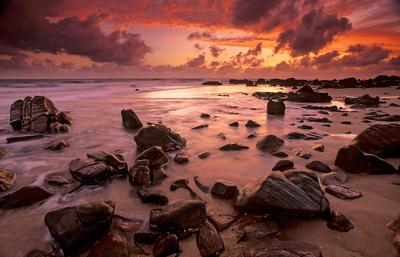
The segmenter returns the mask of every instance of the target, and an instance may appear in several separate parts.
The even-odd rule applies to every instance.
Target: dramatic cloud
[[[191,68],[195,67],[199,67],[204,65],[205,63],[205,55],[203,54],[199,54],[198,57],[196,57],[187,61],[187,63],[183,66],[191,67]]]
[[[323,64],[330,63],[335,57],[339,56],[339,52],[336,50],[329,52],[326,53],[315,57],[313,63],[316,64]]]
[[[218,57],[225,49],[223,48],[219,48],[219,47],[215,45],[212,45],[209,47],[211,55],[214,57]]]
[[[187,38],[189,40],[199,40],[210,39],[212,37],[211,33],[207,32],[194,32],[190,34],[189,34]]]
[[[317,10],[312,10],[303,16],[302,21],[293,29],[288,29],[279,34],[278,41],[277,39],[278,44],[275,49],[276,52],[285,47],[288,47],[292,56],[296,56],[305,55],[311,52],[317,53],[320,50],[333,41],[334,37],[340,33],[350,30],[352,26],[349,20],[345,17],[339,18],[335,15],[328,15],[321,9]]]
[[[203,48],[200,44],[196,43],[195,45],[194,43],[194,47],[198,50],[203,50]]]
[[[349,47],[347,51],[349,54],[343,56],[337,63],[346,66],[365,66],[373,64],[377,64],[389,56],[390,51],[381,47],[377,45],[369,46],[358,44]]]

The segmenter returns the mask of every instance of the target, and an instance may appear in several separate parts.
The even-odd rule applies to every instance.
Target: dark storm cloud
[[[316,64],[321,64],[330,63],[335,57],[339,56],[339,52],[335,50],[330,52],[329,52],[315,57],[313,62]]]
[[[222,48],[221,48],[215,45],[212,45],[209,47],[211,55],[214,57],[217,57],[226,49]]]
[[[184,66],[190,67],[190,68],[203,66],[205,63],[205,55],[203,54],[199,54],[198,56],[192,59],[189,59],[185,65]]]
[[[381,47],[382,46],[374,45],[369,46],[365,45],[358,44],[351,46],[347,49],[348,54],[344,55],[338,62],[340,64],[344,66],[351,66],[356,67],[365,66],[373,64],[378,64],[389,56],[390,51]]]
[[[190,34],[189,34],[187,38],[189,40],[199,40],[210,39],[212,37],[211,33],[207,32],[194,32]]]
[[[69,54],[85,56],[96,62],[112,62],[123,65],[138,65],[147,53],[151,52],[151,50],[140,37],[140,35],[121,31],[115,31],[108,35],[104,34],[99,27],[99,23],[104,17],[104,15],[92,15],[83,20],[76,17],[69,17],[54,21],[49,20],[48,17],[57,14],[57,10],[62,7],[62,0],[51,1],[39,0],[35,1],[19,0],[5,1],[0,12],[0,43],[6,46],[16,49],[38,52],[59,53],[64,52]]]

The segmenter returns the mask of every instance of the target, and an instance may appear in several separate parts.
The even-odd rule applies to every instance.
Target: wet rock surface
[[[277,162],[272,169],[272,171],[284,171],[294,168],[294,163],[292,161],[288,160],[281,160]]]
[[[286,96],[288,101],[298,102],[302,102],[319,103],[329,102],[333,99],[332,98],[328,93],[320,93],[313,90],[311,86],[306,85],[296,91],[297,92],[290,93]]]
[[[321,177],[321,183],[326,186],[331,185],[339,185],[344,183],[347,182],[348,178],[348,177],[345,173],[341,172],[330,172],[332,173],[325,174],[325,175]]]
[[[362,196],[362,193],[358,191],[351,189],[350,188],[336,185],[330,185],[325,188],[325,190],[326,192],[337,197],[341,199],[346,199],[344,200],[350,199],[354,199],[358,198]]]
[[[284,144],[284,140],[274,135],[268,135],[258,142],[257,141],[256,148],[262,151],[271,153],[279,150],[281,146],[285,145]]]
[[[54,151],[58,151],[68,147],[70,145],[68,141],[64,139],[60,140],[55,140],[51,142],[45,146],[46,149]]]
[[[183,164],[189,162],[189,156],[185,151],[181,151],[177,153],[174,158],[174,161],[179,164]]]
[[[108,166],[103,163],[93,161],[89,160],[76,159],[69,162],[69,169],[73,177],[79,181],[85,184],[101,184],[105,182],[114,175],[113,173],[109,166]]]
[[[139,160],[148,160],[149,162],[149,166],[152,168],[160,167],[168,163],[168,157],[161,147],[157,146],[154,146],[144,151],[137,156],[136,161]]]
[[[37,186],[26,186],[21,188],[20,188],[13,192],[7,194],[0,197],[0,209],[7,210],[13,209],[30,206],[34,204],[38,203],[52,196],[53,194],[42,188]]]
[[[309,169],[314,171],[326,173],[330,173],[332,171],[330,167],[325,163],[321,161],[315,160],[305,165],[305,167]]]
[[[367,107],[374,107],[379,106],[380,102],[380,98],[377,96],[378,97],[373,97],[367,94],[364,95],[359,97],[345,97],[344,100],[345,104],[351,105],[354,104],[363,105]]]
[[[328,217],[327,225],[329,228],[343,232],[347,232],[354,228],[354,226],[350,220],[344,215],[341,213],[337,211],[332,211],[329,218]]]
[[[232,199],[238,192],[238,187],[231,182],[224,180],[219,180],[215,182],[211,189],[211,193],[213,196],[225,199]]]
[[[224,243],[217,230],[211,223],[207,222],[205,222],[200,228],[197,234],[197,235],[196,239],[199,250],[202,257],[210,257],[217,256],[224,251],[225,247],[224,248]]]
[[[6,169],[0,168],[0,192],[6,191],[10,189],[13,186],[14,182],[16,176],[14,172]]]
[[[256,128],[262,126],[260,125],[256,122],[252,120],[248,120],[246,124],[245,123],[245,127],[250,128]]]
[[[180,244],[178,238],[175,234],[171,234],[162,238],[154,245],[153,250],[153,256],[156,257],[165,257],[169,256],[173,254],[177,254],[181,251],[180,246]]]
[[[134,129],[134,130],[142,128],[143,126],[142,122],[140,120],[136,114],[132,109],[124,109],[122,110],[121,111],[122,123],[125,128],[130,129]]]
[[[148,189],[140,189],[136,192],[143,203],[152,203],[161,205],[165,205],[167,204],[169,200],[167,196],[161,191],[160,190]]]
[[[111,257],[109,256],[116,257],[129,257],[128,248],[128,243],[126,239],[122,236],[116,233],[110,232],[101,239],[94,244],[90,249],[87,254],[87,257]]]
[[[274,115],[283,115],[285,114],[286,106],[283,100],[276,100],[270,99],[267,105],[267,114]]]

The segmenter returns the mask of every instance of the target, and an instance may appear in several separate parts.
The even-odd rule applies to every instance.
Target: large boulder
[[[163,166],[163,165],[168,163],[168,156],[164,152],[161,147],[157,146],[156,146],[149,148],[141,153],[137,156],[136,160],[142,160],[147,159],[149,162],[149,166],[152,168],[157,168]]]
[[[123,109],[122,111],[121,109],[121,114],[123,126],[128,129],[139,129],[144,126],[134,111],[130,109]]]
[[[141,152],[145,150],[154,146],[159,146],[165,151],[173,151],[182,149],[186,144],[186,140],[178,134],[171,131],[171,129],[160,123],[156,123],[158,124],[153,124],[143,128],[139,130],[138,134],[134,137],[137,147],[138,151]]]
[[[29,206],[42,201],[53,195],[46,190],[40,187],[36,186],[25,186],[15,191],[0,197],[0,209],[7,210],[23,207]]]
[[[295,92],[292,92],[287,95],[287,99],[288,101],[299,102],[309,102],[314,103],[329,102],[333,99],[332,98],[328,93],[323,93],[315,92],[312,88],[311,86],[307,85],[299,89]]]
[[[234,201],[236,207],[245,211],[276,213],[299,215],[314,215],[325,214],[329,208],[329,204],[326,199],[318,181],[318,178],[314,172],[297,171],[275,172],[271,171],[264,176],[243,186]]]
[[[114,203],[110,201],[104,202],[94,202],[77,206],[64,208],[46,213],[44,220],[46,225],[51,235],[57,242],[63,251],[65,256],[76,256],[85,251],[109,232],[115,207]]]
[[[18,131],[31,132],[44,133],[48,132],[50,133],[67,132],[71,123],[71,119],[63,112],[59,112],[51,100],[43,96],[38,96],[32,97],[28,96],[23,100],[17,100],[11,105],[10,112],[10,124],[14,130]]]
[[[267,105],[267,113],[273,115],[284,115],[285,113],[286,105],[285,105],[283,100],[278,100],[276,101],[272,99],[270,99]]]
[[[69,164],[69,169],[73,177],[84,184],[100,184],[105,182],[113,176],[113,172],[110,166],[108,166],[102,162],[98,162],[90,160],[83,160],[78,158],[73,160]]]

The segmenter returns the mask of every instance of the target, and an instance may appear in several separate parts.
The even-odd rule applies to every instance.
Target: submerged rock
[[[189,162],[189,156],[185,151],[181,151],[177,153],[174,158],[174,161],[179,164],[183,164]]]
[[[209,152],[203,152],[199,154],[198,157],[198,158],[203,159],[209,158],[208,157],[212,154]]]
[[[278,136],[273,135],[269,135],[265,137],[260,141],[258,143],[257,141],[256,148],[262,151],[271,153],[279,150],[282,145],[284,145],[284,140],[277,137]]]
[[[190,194],[193,199],[200,199],[196,192],[189,186],[189,180],[185,179],[179,179],[177,180],[176,180],[171,184],[170,189],[171,191],[175,191],[175,190],[179,189],[179,188],[188,190]]]
[[[272,169],[272,171],[284,171],[294,168],[294,163],[292,161],[288,160],[281,160],[277,162]]]
[[[114,203],[110,201],[104,202],[94,202],[77,206],[64,208],[46,213],[44,220],[46,225],[51,235],[57,242],[66,256],[75,256],[85,251],[97,241],[107,234],[110,228],[114,211]]]
[[[69,146],[70,145],[68,141],[64,139],[60,140],[56,140],[51,142],[44,147],[49,150],[58,151],[63,149]]]
[[[7,210],[23,207],[29,206],[42,201],[52,196],[52,194],[46,190],[40,187],[36,186],[26,186],[21,188],[20,188],[13,192],[7,194],[0,197],[0,209]]]
[[[175,234],[169,234],[159,240],[153,247],[153,256],[156,257],[167,257],[172,255],[173,254],[177,254],[181,251],[180,246],[180,244],[178,238]]]
[[[186,140],[178,134],[171,131],[171,129],[160,123],[156,124],[152,124],[139,130],[138,134],[134,137],[137,147],[138,151],[141,152],[154,146],[158,146],[162,148],[162,150],[169,152],[170,151],[174,151],[182,149],[186,144]]]
[[[231,225],[237,220],[237,217],[232,215],[228,215],[218,214],[214,212],[211,212],[207,214],[207,218],[214,226],[218,231],[222,231],[226,229]]]
[[[272,99],[270,99],[267,105],[267,114],[274,115],[284,115],[285,113],[286,105],[285,105],[283,100],[279,100],[275,101]]]
[[[224,250],[225,249],[223,241],[215,227],[210,223],[209,222],[205,222],[200,228],[197,235],[196,239],[199,250],[202,257],[210,257],[219,256]]]
[[[326,192],[339,198],[342,199],[348,200],[349,199],[354,199],[358,198],[362,196],[362,193],[358,191],[351,189],[350,188],[336,185],[330,185],[325,188],[325,190]]]
[[[168,198],[163,192],[159,190],[147,189],[140,189],[136,192],[143,203],[152,203],[162,205],[166,205],[168,202]]]
[[[0,168],[0,192],[6,191],[10,189],[13,186],[15,178],[15,173],[11,171],[6,169]]]
[[[311,170],[319,172],[328,173],[332,171],[330,167],[325,163],[321,161],[315,160],[305,165],[305,167]]]
[[[239,193],[235,200],[235,206],[241,210],[258,212],[279,213],[301,215],[319,215],[324,213],[329,209],[329,205],[320,187],[317,176],[311,172],[297,171],[275,172],[267,172],[266,175],[254,181],[247,184],[239,189]]]
[[[132,109],[124,109],[122,110],[121,111],[122,123],[125,128],[130,129],[139,129],[143,127],[143,125],[142,123],[136,114]]]
[[[45,136],[38,134],[40,135],[32,135],[22,136],[10,137],[6,139],[8,145],[9,144],[24,141],[28,141],[32,140],[43,139],[44,137]]]
[[[229,126],[234,127],[238,127],[239,125],[240,124],[236,121],[231,123],[230,122]]]
[[[87,157],[97,162],[101,162],[113,168],[113,175],[126,175],[128,170],[128,168],[127,164],[122,155],[113,154],[108,152],[102,151],[95,151],[90,153],[89,154],[88,152]]]
[[[350,105],[356,104],[361,105],[365,105],[363,106],[370,107],[379,106],[380,100],[381,99],[377,96],[378,97],[371,97],[370,95],[366,94],[365,95],[358,97],[345,97],[344,100],[345,104]]]
[[[54,174],[49,174],[51,175],[46,176],[45,181],[50,185],[57,186],[61,186],[68,185],[72,183],[72,181],[68,179],[63,176]]]
[[[333,99],[332,98],[328,93],[319,93],[314,91],[311,86],[307,85],[299,89],[295,92],[294,93],[292,92],[287,95],[287,99],[288,101],[299,102],[309,102],[314,103],[329,102]]]
[[[200,116],[200,118],[205,119],[209,119],[211,117],[210,114],[206,113],[202,113]]]
[[[235,185],[231,182],[223,180],[220,180],[216,181],[211,189],[211,191],[212,195],[220,198],[227,199],[231,199],[238,193],[238,189],[236,185]]]
[[[242,145],[235,143],[229,143],[231,144],[227,144],[219,148],[219,150],[224,151],[238,151],[242,150],[249,149],[249,147],[244,145]]]
[[[332,211],[329,218],[328,217],[327,225],[329,228],[343,232],[347,232],[354,228],[354,226],[350,220],[344,215],[341,213],[337,211]]]

